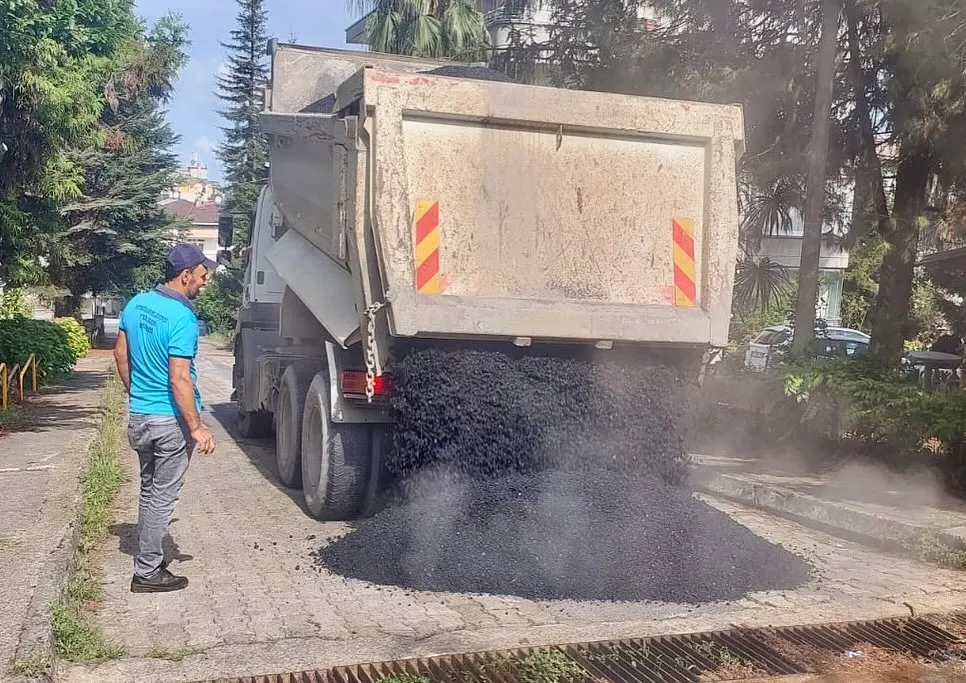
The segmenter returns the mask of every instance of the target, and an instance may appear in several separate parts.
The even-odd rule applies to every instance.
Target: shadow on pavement
[[[15,419],[0,421],[4,428],[3,433],[7,435],[30,432],[37,433],[52,431],[71,431],[75,429],[85,429],[91,427],[91,420],[97,416],[101,408],[100,403],[59,405],[55,404],[56,397],[61,397],[102,387],[104,380],[104,373],[96,370],[75,370],[70,379],[69,384],[58,384],[41,387],[38,394],[33,394],[29,388],[29,378],[25,385],[27,397],[23,403],[12,403],[17,414]]]
[[[290,489],[284,486],[279,482],[276,471],[274,441],[271,437],[257,440],[241,438],[238,434],[236,425],[237,407],[235,403],[219,403],[210,405],[210,412],[224,429],[228,436],[246,456],[264,478],[296,504],[304,514],[308,515],[303,506],[303,497],[301,489]]]
[[[133,557],[137,551],[137,525],[133,523],[120,523],[110,527],[110,533],[118,539],[118,548],[123,554]],[[164,538],[163,545],[164,556],[166,561],[176,561],[180,563],[188,562],[194,559],[193,555],[183,553],[174,538],[169,534]],[[173,518],[172,523],[178,520]]]

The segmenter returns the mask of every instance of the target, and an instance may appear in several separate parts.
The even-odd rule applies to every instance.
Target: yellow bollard
[[[29,369],[32,369],[32,390],[35,394],[37,390],[37,362],[35,354],[31,354],[30,356],[19,373],[19,380],[20,400],[25,399],[24,384],[24,380],[26,373]]]

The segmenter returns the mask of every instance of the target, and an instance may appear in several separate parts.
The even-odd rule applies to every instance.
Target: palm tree
[[[763,313],[779,308],[784,304],[789,293],[791,282],[787,269],[766,257],[760,259],[746,258],[738,261],[734,285],[734,302],[740,310],[757,311]]]
[[[367,44],[373,51],[429,58],[448,58],[460,61],[474,61],[485,60],[491,43],[477,0],[349,0],[351,9],[367,17]]]
[[[747,256],[753,256],[760,250],[762,237],[791,233],[795,225],[794,214],[803,204],[804,189],[800,178],[793,176],[781,176],[764,188],[755,187],[747,176],[741,184],[739,202],[742,215],[741,232],[741,246]]]

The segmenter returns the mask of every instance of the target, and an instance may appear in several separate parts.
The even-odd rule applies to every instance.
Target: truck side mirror
[[[226,249],[219,251],[217,257],[217,263],[227,268],[231,266],[230,265],[232,260],[232,254],[230,250]]]
[[[218,220],[218,245],[223,248],[231,247],[233,242],[233,216],[228,213],[220,213]]]

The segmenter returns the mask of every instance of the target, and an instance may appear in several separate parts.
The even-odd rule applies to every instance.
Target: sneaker
[[[144,578],[137,576],[132,577],[130,589],[132,593],[159,593],[176,591],[184,589],[189,583],[187,578],[173,575],[167,569],[163,567],[152,578]]]

